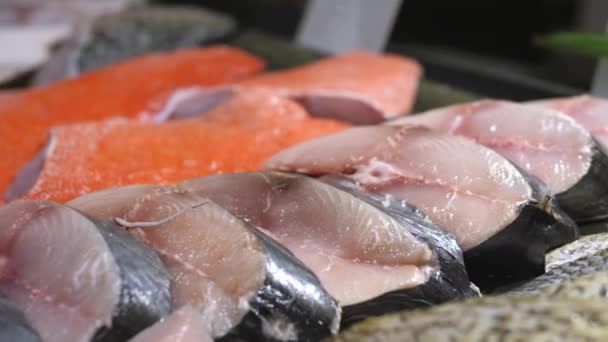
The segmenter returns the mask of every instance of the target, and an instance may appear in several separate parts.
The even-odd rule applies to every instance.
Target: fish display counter
[[[0,95],[0,322],[0,341],[366,341],[605,340],[608,336],[608,317],[604,309],[608,287],[608,161],[605,132],[608,101],[591,95],[545,98],[521,102],[487,97],[427,79],[423,64],[404,54],[360,51],[329,55],[294,44],[272,33],[237,28],[235,19],[220,13],[128,3],[129,10],[94,11],[82,24],[87,39],[69,37],[44,65],[28,66],[38,74]],[[32,14],[50,9],[28,7]]]

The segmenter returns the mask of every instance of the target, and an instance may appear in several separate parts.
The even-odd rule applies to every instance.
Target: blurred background
[[[547,33],[563,31],[588,32],[604,32],[608,11],[608,0],[537,0],[492,2],[479,0],[459,1],[419,0],[402,0],[387,39],[386,50],[411,56],[423,63],[426,78],[456,88],[484,95],[519,100],[550,96],[569,95],[590,91],[597,64],[596,59],[544,48],[534,43],[534,37]],[[171,48],[172,44],[181,46],[210,44],[217,42],[236,42],[260,48],[262,42],[244,41],[241,35],[253,32],[293,45],[308,2],[304,0],[255,0],[251,1],[219,0],[148,1],[128,0],[0,0],[0,23],[5,27],[12,24],[55,23],[71,22],[80,33],[88,30],[94,33],[88,37],[71,37],[60,44],[53,43],[52,54],[69,54],[68,46],[79,46],[81,59],[77,64],[83,69],[101,66],[106,62],[93,60],[105,54],[115,54],[114,59],[150,50]],[[3,87],[19,87],[31,84],[43,84],[49,80],[76,73],[64,65],[61,72],[56,71],[63,61],[55,56],[55,69],[47,66],[43,72],[29,72],[5,77]],[[212,11],[220,17],[195,18],[191,11],[171,12],[156,11],[154,24],[149,24],[151,15],[137,17],[137,12],[160,6],[184,6]],[[120,53],[120,43],[131,48],[139,44],[145,35],[154,47],[141,47],[140,51]],[[131,16],[100,24],[99,18],[127,10]],[[125,31],[138,31],[139,37],[131,41],[117,42],[115,36],[123,36]],[[273,47],[272,57],[289,65],[288,58],[299,58],[285,51],[285,57]],[[196,35],[188,25],[207,25],[207,33]],[[159,24],[159,17],[171,18]],[[72,12],[61,10],[61,6],[69,7]],[[122,24],[122,33],[115,33]],[[117,50],[107,53],[103,48]],[[127,27],[129,22],[138,24]]]

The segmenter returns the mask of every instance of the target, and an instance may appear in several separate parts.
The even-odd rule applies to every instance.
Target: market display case
[[[608,335],[608,315],[604,310],[607,285],[608,198],[607,101],[603,98],[607,8],[603,1],[534,1],[509,3],[376,0],[145,1],[141,0],[6,0],[0,8],[0,128],[0,313],[0,341],[368,341],[605,340]]]

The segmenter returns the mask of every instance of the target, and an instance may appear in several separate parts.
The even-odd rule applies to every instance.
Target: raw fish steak
[[[367,52],[356,52],[325,59],[310,64],[282,71],[265,74],[241,83],[243,87],[269,87],[281,94],[291,96],[302,104],[314,116],[327,117],[362,124],[378,123],[385,119],[408,113],[413,105],[419,80],[422,73],[420,65],[414,60],[395,55],[384,55]]]
[[[15,304],[10,302],[5,296],[0,294],[0,340],[5,341],[34,342],[41,342],[42,340],[36,331],[31,327],[23,313]]]
[[[140,185],[128,187],[120,187],[89,194],[70,202],[71,205],[94,217],[107,220],[116,220],[132,233],[158,252],[172,276],[171,288],[174,308],[190,304],[199,311],[205,327],[213,337],[224,337],[228,340],[264,340],[291,341],[308,340],[315,341],[337,332],[340,322],[340,309],[335,301],[321,285],[319,280],[285,248],[250,224],[204,197],[178,188]]]
[[[546,107],[558,110],[572,117],[593,134],[598,141],[605,146],[608,146],[608,100],[602,98],[584,95],[579,96],[549,99],[529,102],[529,105],[537,107]]]
[[[127,340],[170,313],[171,305],[169,273],[155,252],[121,228],[111,223],[91,218],[74,209],[57,203],[44,201],[16,201],[0,208],[0,259],[2,263],[2,274],[0,278],[0,291],[24,313],[28,321],[40,335],[43,341],[54,342],[77,341],[106,341]]]
[[[295,102],[267,92],[250,90],[235,96],[202,119],[181,120],[160,124],[149,124],[129,122],[123,120],[63,126],[54,129],[46,149],[18,177],[9,200],[29,192],[28,198],[49,199],[65,201],[89,192],[114,186],[144,183],[167,184],[202,175],[252,170],[258,169],[264,160],[283,149],[303,141],[343,129],[349,125],[321,118],[312,118]]]
[[[450,106],[403,118],[390,122],[395,125],[406,124],[423,125],[442,132],[463,136],[494,150],[514,163],[520,168],[544,182],[556,196],[560,207],[576,221],[581,222],[596,220],[608,217],[608,157],[587,130],[570,117],[553,109],[528,106],[505,101],[491,100],[484,100],[475,102]]]
[[[276,239],[286,247],[318,276],[326,289],[339,301],[343,308],[343,325],[369,316],[434,304],[476,295],[466,274],[461,250],[454,237],[441,231],[416,209],[402,200],[366,193],[358,193],[340,183],[329,184],[301,175],[267,171],[219,175],[190,179],[177,186],[212,200]]]
[[[463,248],[467,271],[475,284],[486,290],[505,282],[528,279],[543,272],[545,251],[574,240],[577,235],[576,225],[564,215],[546,189],[497,153],[468,139],[434,131],[422,126],[397,126],[381,125],[356,127],[305,142],[280,152],[265,163],[266,168],[318,175],[337,175],[351,180],[367,191],[391,195],[404,200],[420,209],[438,226],[453,234]]]
[[[144,120],[153,120],[158,114],[166,111],[181,93],[176,90],[195,86],[210,87],[236,81],[251,75],[261,70],[264,64],[255,57],[236,49],[225,47],[213,47],[202,49],[184,50],[170,53],[144,56],[84,74],[77,78],[56,83],[45,87],[11,93],[0,98],[0,152],[3,156],[0,162],[0,192],[4,192],[22,165],[32,158],[45,143],[53,126],[83,121],[96,120],[117,116],[122,116]]]

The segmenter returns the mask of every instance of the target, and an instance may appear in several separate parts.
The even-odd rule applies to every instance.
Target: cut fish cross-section
[[[128,339],[170,312],[169,275],[157,255],[152,250],[120,228],[109,223],[93,220],[73,209],[53,202],[35,201],[19,201],[0,208],[0,253],[2,257],[2,273],[0,277],[0,289],[25,315],[28,320],[44,341],[111,341]]]
[[[204,197],[178,189],[140,186],[133,186],[92,193],[69,203],[94,216],[109,219],[117,218],[133,234],[157,251],[167,266],[172,277],[173,307],[191,305],[200,311],[211,335],[216,338],[252,338],[278,340],[315,340],[337,333],[340,320],[340,310],[331,296],[324,290],[316,276],[280,245],[247,223]],[[116,203],[123,203],[123,209]]]
[[[279,94],[290,97],[302,104],[313,116],[331,118],[359,124],[371,124],[380,122],[387,118],[394,117],[408,113],[414,102],[415,94],[422,71],[420,65],[412,59],[390,54],[379,54],[367,52],[354,52],[332,57],[294,68],[264,74],[241,82],[240,86],[247,91],[260,87],[270,89]]]
[[[547,250],[574,240],[577,234],[576,226],[562,213],[545,189],[499,154],[467,139],[433,131],[419,126],[384,126],[357,127],[334,134],[308,141],[285,150],[271,158],[266,164],[267,168],[317,175],[339,175],[352,180],[363,189],[373,192],[388,194],[407,201],[421,210],[436,224],[454,235],[462,246],[469,275],[475,284],[486,290],[513,281],[528,279],[544,271],[544,255]]]
[[[308,177],[277,172],[252,172],[199,178],[183,182],[179,186],[203,197],[208,197],[277,239],[317,274],[326,288],[344,307],[343,322],[347,324],[363,317],[402,309],[434,304],[475,294],[464,270],[461,252],[453,237],[441,232],[427,220],[398,214],[390,215],[382,210],[392,205],[402,208],[407,205],[401,201],[392,202],[387,199],[377,201],[378,207],[335,187]],[[437,239],[426,238],[435,235]]]
[[[174,312],[169,316],[158,323],[143,331],[129,342],[212,342],[213,340],[205,328],[205,323],[198,310],[191,306],[186,306]]]
[[[608,100],[586,95],[529,102],[528,106],[532,108],[548,108],[561,111],[574,119],[592,134],[599,144],[594,144],[591,153],[591,159],[588,168],[583,176],[576,185],[567,191],[556,196],[563,205],[564,210],[567,210],[574,219],[582,224],[608,220],[608,158],[606,154],[608,143]],[[595,232],[591,226],[581,227],[581,233],[588,234]]]
[[[552,109],[529,106],[499,100],[485,100],[475,102],[450,106],[393,121],[393,125],[413,124],[426,126],[439,131],[469,138],[499,153],[530,174],[537,177],[548,186],[555,195],[562,209],[578,222],[596,220],[608,215],[608,205],[601,194],[608,193],[608,158],[589,132],[570,117]]]

